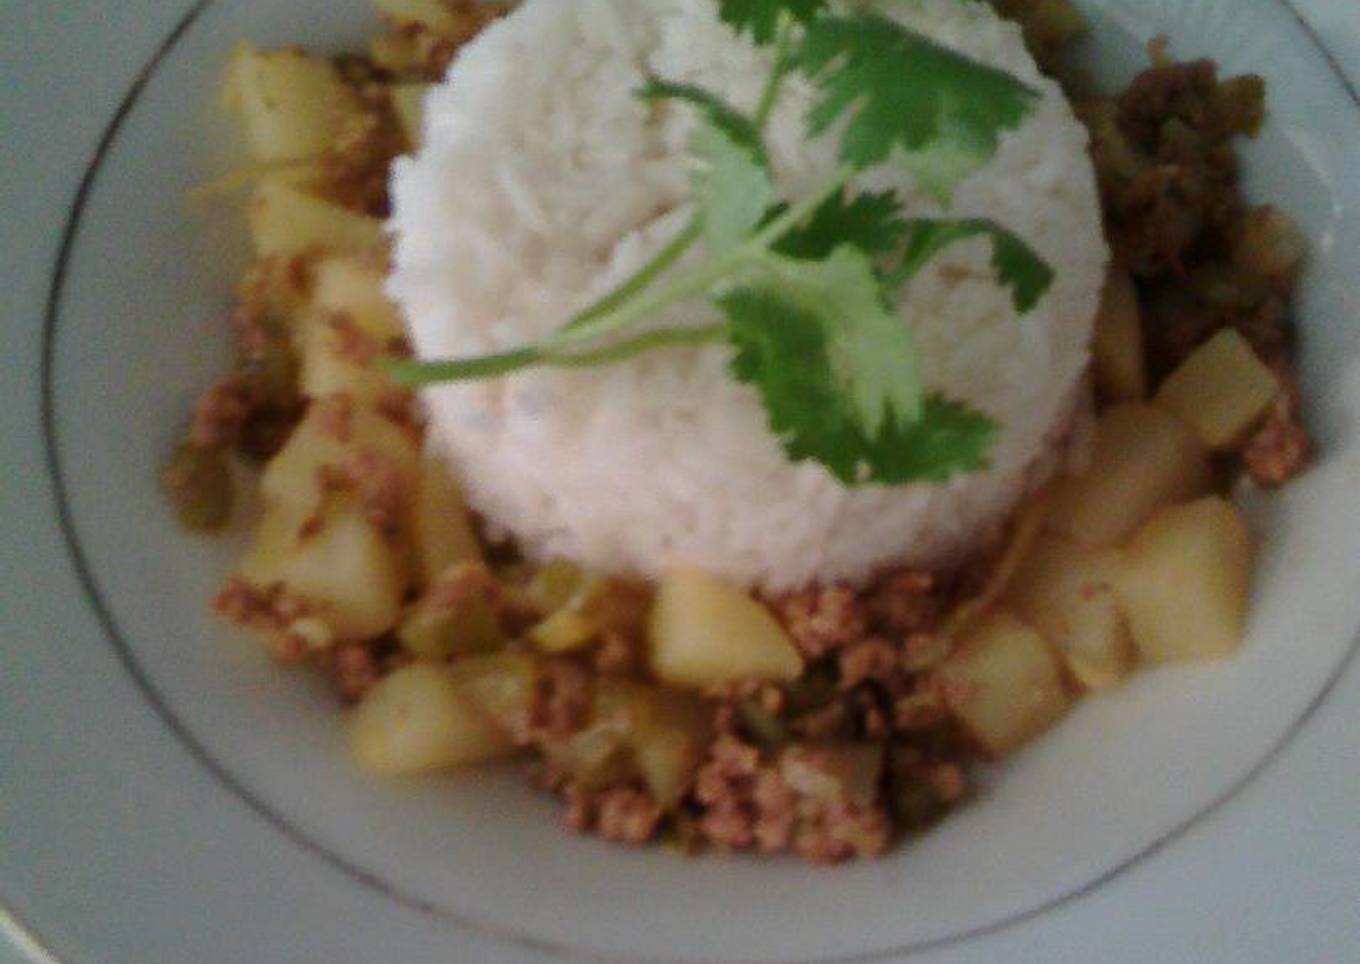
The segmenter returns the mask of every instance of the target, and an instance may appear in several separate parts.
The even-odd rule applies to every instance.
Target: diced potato
[[[360,328],[386,348],[394,341],[404,338],[406,332],[400,313],[384,292],[385,275],[382,266],[371,259],[349,256],[325,258],[316,265],[314,275],[313,304],[324,311],[345,314]]]
[[[1222,497],[1208,497],[1186,505],[1164,509],[1135,534],[1123,556],[1122,565],[1115,571],[1114,588],[1128,617],[1134,643],[1143,658],[1158,662],[1209,659],[1230,655],[1241,645],[1253,557],[1248,532],[1239,512]]]
[[[1084,686],[1094,689],[1108,688],[1122,682],[1135,667],[1135,656],[1125,619],[1111,586],[1114,558],[1108,550],[1095,550],[1051,534],[1043,534],[1020,564],[1006,595],[1007,605],[1037,630],[1057,649],[1073,676]]]
[[[597,720],[626,734],[636,769],[656,800],[665,808],[675,804],[688,788],[702,760],[709,736],[709,715],[701,701],[687,694],[615,678],[604,677],[598,680],[596,686],[595,709]]]
[[[531,656],[511,651],[501,651],[492,654],[461,659],[452,664],[451,671],[460,689],[505,732],[513,735],[521,733],[526,726],[538,674],[537,664]]]
[[[313,602],[319,609],[314,615],[328,625],[337,640],[364,640],[383,634],[397,624],[407,583],[405,567],[398,551],[377,532],[358,507],[347,499],[333,499],[321,508],[317,526],[303,526],[301,515],[288,506],[267,511],[257,530],[253,544],[239,565],[239,576],[260,589],[282,582],[291,595]]]
[[[475,22],[465,13],[457,11],[453,5],[443,0],[374,0],[374,7],[396,27],[418,27],[432,32],[452,41],[461,41],[470,36],[470,25]]]
[[[598,635],[600,628],[599,623],[577,610],[563,609],[551,614],[529,629],[528,636],[538,650],[550,654],[561,654],[585,648]]]
[[[1014,750],[1050,726],[1067,712],[1071,700],[1063,685],[1059,663],[1048,644],[1037,631],[1006,610],[997,610],[984,622],[965,636],[940,671],[945,700],[953,713],[985,750],[998,757]]]
[[[395,84],[389,89],[392,103],[407,143],[412,151],[419,151],[423,144],[424,116],[424,103],[430,84]]]
[[[461,494],[451,472],[438,456],[427,453],[421,461],[413,527],[418,567],[423,584],[430,585],[451,566],[460,563],[482,561],[483,554]]]
[[[1082,475],[1059,480],[1053,487],[1047,520],[1049,529],[1089,545],[1113,545],[1121,542],[1159,507],[1193,498],[1212,489],[1213,473],[1207,450],[1190,429],[1169,413],[1147,404],[1127,403],[1110,408],[1099,418],[1091,464]]]
[[[555,559],[537,570],[520,592],[522,603],[547,615],[528,631],[528,638],[543,652],[557,654],[582,648],[595,640],[607,628],[614,627],[630,631],[643,629],[649,602],[645,589],[633,583],[584,570],[568,562]]]
[[[802,660],[790,637],[767,609],[745,592],[693,568],[678,568],[667,574],[660,584],[648,626],[651,668],[660,680],[676,684],[699,687],[747,679],[792,680],[802,672]]]
[[[317,471],[325,466],[344,466],[353,453],[366,449],[375,453],[396,471],[409,492],[416,492],[419,467],[416,444],[404,431],[382,416],[362,405],[353,405],[350,439],[342,442],[328,431],[319,403],[314,402],[283,448],[267,465],[260,479],[260,492],[268,504],[293,507],[303,514],[312,511],[324,495]]]
[[[313,308],[300,314],[294,333],[294,341],[300,360],[298,388],[308,398],[319,398],[336,394],[347,394],[357,402],[371,404],[395,388],[395,383],[375,364],[379,354],[366,359],[364,354],[351,352],[347,334],[343,328],[345,317]],[[357,336],[363,340],[370,337],[360,330]]]
[[[424,65],[414,38],[409,33],[394,32],[373,34],[368,39],[368,55],[376,66],[397,74],[423,70]]]
[[[271,175],[261,179],[247,205],[247,213],[256,254],[260,257],[275,255],[291,256],[315,248],[339,252],[369,252],[382,247],[384,238],[381,221],[342,207],[316,196],[299,183],[300,176]]]
[[[239,114],[252,155],[261,162],[313,157],[331,149],[344,123],[364,112],[362,101],[331,62],[294,48],[264,51],[243,43],[231,57],[223,89],[223,105]]]
[[[368,692],[354,710],[350,722],[351,747],[358,761],[369,770],[389,774],[418,774],[484,761],[513,753],[513,745],[507,736],[468,698],[447,666],[431,663],[416,663],[397,669]]]
[[[507,640],[491,604],[480,595],[472,594],[451,610],[423,600],[409,609],[397,629],[397,638],[405,650],[420,657],[432,659],[483,653],[495,650]]]
[[[1141,317],[1136,289],[1126,269],[1115,265],[1108,273],[1100,308],[1096,318],[1092,343],[1093,369],[1096,389],[1103,398],[1115,401],[1143,401],[1148,393]]]
[[[1173,413],[1194,429],[1202,441],[1212,449],[1221,451],[1233,448],[1264,418],[1281,391],[1280,383],[1268,367],[1260,360],[1244,337],[1234,329],[1224,329],[1191,353],[1162,384],[1155,397],[1155,403]]]

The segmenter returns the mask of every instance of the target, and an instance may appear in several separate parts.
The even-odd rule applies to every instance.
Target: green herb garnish
[[[633,276],[544,340],[496,355],[434,362],[391,361],[388,370],[408,385],[497,377],[533,366],[578,367],[614,363],[660,347],[725,342],[733,347],[732,374],[758,391],[773,431],[791,460],[817,460],[846,485],[941,480],[983,467],[997,428],[991,420],[962,404],[925,393],[911,332],[896,310],[894,296],[941,248],[978,235],[991,241],[997,280],[1009,288],[1017,311],[1031,310],[1052,283],[1052,270],[1024,241],[990,220],[908,219],[894,193],[854,193],[848,185],[861,170],[886,163],[902,166],[943,203],[961,180],[990,162],[1002,133],[1019,126],[1037,101],[1037,93],[1009,75],[961,56],[874,13],[831,16],[826,0],[719,0],[722,20],[773,51],[773,64],[758,106],[748,115],[705,88],[652,78],[637,94],[646,100],[682,102],[700,115],[690,145],[695,162],[692,219],[685,229]],[[761,132],[791,71],[804,72],[820,94],[807,119],[810,138],[840,129],[840,169],[822,185],[803,197],[782,197]],[[719,318],[704,326],[636,330],[673,303],[699,298],[710,300]],[[705,255],[682,273],[671,269],[700,240]]]

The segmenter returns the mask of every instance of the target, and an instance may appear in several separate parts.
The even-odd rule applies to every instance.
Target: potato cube
[[[398,386],[375,364],[382,353],[377,342],[351,322],[348,316],[312,308],[302,313],[298,319],[293,339],[300,359],[298,386],[303,395],[313,398],[345,393],[358,402],[372,404]]]
[[[656,800],[664,806],[675,804],[688,788],[700,764],[708,742],[709,714],[700,700],[688,694],[611,677],[602,677],[596,684],[595,709],[596,725],[623,734],[632,755],[634,766]]]
[[[1148,393],[1142,326],[1137,291],[1126,269],[1115,265],[1108,273],[1099,312],[1096,317],[1092,344],[1093,370],[1096,388],[1101,397],[1114,401],[1143,401]]]
[[[747,679],[792,680],[802,673],[802,659],[789,636],[766,607],[741,590],[693,568],[678,568],[667,574],[661,582],[648,625],[651,667],[657,676],[665,682],[698,687]]]
[[[469,38],[474,32],[478,19],[470,13],[458,10],[455,5],[444,0],[374,0],[374,4],[380,14],[397,28],[417,27],[434,33],[448,40],[460,42]]]
[[[1123,681],[1135,667],[1135,655],[1124,616],[1111,587],[1113,556],[1108,550],[1095,550],[1051,534],[1043,534],[1019,565],[1006,596],[1007,604],[1055,647],[1075,679],[1091,689],[1109,688]]]
[[[368,38],[368,55],[376,66],[396,74],[420,71],[424,70],[424,62],[418,50],[415,38],[407,32],[375,33]]]
[[[278,161],[316,156],[331,149],[344,123],[364,112],[362,101],[331,62],[294,48],[264,51],[243,43],[231,57],[223,90],[223,106],[240,114],[249,149],[257,161]]]
[[[436,455],[427,452],[420,464],[413,530],[418,566],[422,582],[428,586],[450,567],[460,563],[482,561],[483,554],[464,501],[452,474],[442,459]]]
[[[343,313],[387,350],[394,341],[405,338],[406,329],[398,310],[384,292],[385,275],[382,266],[371,258],[337,256],[324,259],[317,264],[314,271],[313,305],[328,313]]]
[[[460,689],[504,732],[517,737],[525,733],[538,675],[538,664],[532,657],[512,651],[501,651],[495,653],[458,659],[451,666],[451,671]]]
[[[304,516],[319,504],[324,492],[317,472],[324,467],[345,467],[356,453],[369,452],[393,469],[407,492],[416,493],[419,466],[415,441],[399,427],[367,407],[355,404],[350,407],[348,436],[344,439],[337,437],[328,420],[328,412],[333,399],[313,403],[283,448],[266,466],[260,480],[260,492],[268,504],[294,507]]]
[[[1213,474],[1208,452],[1192,431],[1176,418],[1163,410],[1146,404],[1126,403],[1109,408],[1098,421],[1091,463],[1081,475],[1060,479],[1053,487],[1047,520],[1048,529],[1089,545],[1113,545],[1121,542],[1159,507],[1203,495],[1212,488]]]
[[[1224,329],[1194,351],[1163,382],[1155,397],[1155,403],[1179,417],[1196,431],[1201,440],[1212,449],[1221,451],[1233,448],[1264,418],[1281,391],[1280,383],[1268,367],[1260,360],[1244,337],[1234,329]]]
[[[412,151],[419,151],[423,144],[424,116],[424,102],[431,85],[413,83],[393,85],[389,90],[393,106],[407,143]]]
[[[1059,663],[1048,644],[1037,631],[1006,610],[997,610],[984,622],[966,635],[940,670],[942,690],[949,709],[983,748],[996,757],[1011,752],[1049,727],[1068,711],[1071,700],[1063,685]]]
[[[1127,615],[1135,646],[1145,659],[1158,662],[1209,659],[1230,655],[1241,645],[1251,573],[1252,553],[1248,531],[1235,506],[1220,497],[1208,497],[1189,504],[1164,509],[1137,532],[1124,553],[1122,564],[1115,570],[1113,585]]]
[[[337,252],[362,253],[381,248],[384,238],[381,221],[327,201],[310,192],[296,175],[284,176],[273,174],[261,179],[248,203],[247,214],[255,250],[260,258],[274,255],[291,256],[316,248]]]
[[[290,506],[267,511],[257,530],[252,546],[239,565],[239,577],[261,589],[281,583],[292,596],[314,603],[317,611],[311,614],[326,624],[336,640],[362,640],[381,635],[397,624],[407,583],[405,567],[398,551],[379,533],[351,500],[333,499],[321,508],[315,522],[304,525],[302,516]]]
[[[383,774],[420,774],[505,756],[513,752],[511,740],[468,698],[447,666],[431,663],[416,663],[397,669],[368,692],[354,710],[350,720],[351,747],[357,759],[364,767]]]
[[[472,594],[453,607],[437,605],[427,599],[419,602],[408,610],[397,629],[397,640],[406,651],[423,658],[434,659],[483,653],[495,650],[505,642],[506,638],[496,614],[490,603],[480,595]]]

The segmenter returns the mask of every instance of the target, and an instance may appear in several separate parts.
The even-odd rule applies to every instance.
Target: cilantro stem
[[[388,375],[407,387],[418,387],[439,382],[483,379],[502,376],[524,367],[544,362],[544,352],[533,345],[501,353],[440,361],[423,361],[390,358],[382,360],[381,366]]]
[[[702,234],[702,225],[695,219],[641,268],[606,295],[568,320],[561,330],[568,331],[583,329],[596,319],[604,316],[616,310],[647,287],[660,275],[681,258]]]
[[[679,346],[695,346],[727,339],[730,326],[724,322],[717,322],[705,326],[664,328],[644,333],[629,339],[597,349],[571,354],[548,353],[542,360],[543,364],[566,368],[586,367],[626,360],[656,348]]]
[[[595,349],[576,353],[565,353],[538,346],[531,346],[502,353],[463,359],[426,362],[403,359],[385,359],[382,364],[386,373],[409,388],[447,381],[470,381],[501,377],[533,365],[567,368],[583,368],[623,361],[657,348],[680,346],[695,346],[723,340],[728,337],[729,325],[723,321],[702,326],[662,328]]]
[[[857,171],[853,165],[843,165],[836,173],[814,192],[803,198],[769,223],[743,245],[741,249],[754,249],[759,252],[767,249],[813,214],[827,199],[843,189]]]

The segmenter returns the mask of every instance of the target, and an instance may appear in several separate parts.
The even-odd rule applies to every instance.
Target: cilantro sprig
[[[990,162],[1004,133],[1020,126],[1039,95],[1012,76],[969,59],[876,14],[832,15],[828,0],[719,0],[720,19],[771,52],[770,73],[756,108],[747,114],[705,87],[650,78],[638,97],[694,111],[691,221],[639,271],[544,339],[499,354],[443,361],[391,361],[388,370],[408,385],[500,377],[531,367],[585,367],[618,362],[660,348],[715,343],[730,345],[732,376],[757,390],[772,430],[791,461],[814,460],[847,485],[937,481],[984,467],[998,426],[964,404],[926,393],[910,328],[896,307],[897,292],[946,246],[977,236],[991,242],[993,269],[1020,313],[1033,309],[1053,282],[1053,270],[1022,239],[988,219],[909,219],[895,193],[855,192],[850,185],[860,172],[886,163],[902,167],[943,203],[959,182]],[[818,92],[806,123],[810,139],[838,133],[838,171],[806,195],[783,196],[762,132],[790,72],[802,72]],[[705,325],[661,329],[647,324],[672,305],[700,298],[712,303],[716,319]],[[683,271],[676,270],[681,258],[700,242],[704,253]]]

